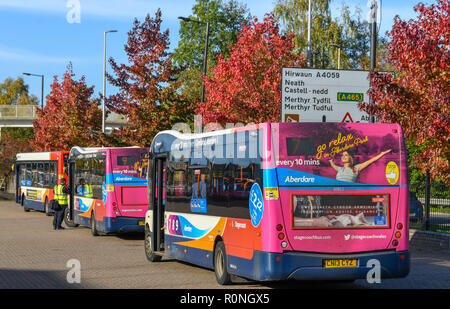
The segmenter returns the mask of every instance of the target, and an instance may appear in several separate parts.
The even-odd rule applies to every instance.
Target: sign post
[[[282,89],[281,112],[282,122],[339,122],[350,121],[367,123],[371,121],[368,114],[358,109],[357,102],[364,102],[368,103],[369,99],[367,92],[369,90],[370,84],[368,77],[370,71],[331,70],[319,69],[288,68],[282,68]]]

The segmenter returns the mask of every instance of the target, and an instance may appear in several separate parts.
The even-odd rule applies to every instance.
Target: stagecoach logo
[[[256,228],[260,223],[262,219],[263,215],[264,208],[263,197],[262,192],[260,187],[256,182],[251,188],[250,194],[249,205],[250,214],[252,225]]]
[[[305,177],[307,176],[299,177],[287,176],[285,180],[286,183],[314,183],[315,179],[316,178]]]

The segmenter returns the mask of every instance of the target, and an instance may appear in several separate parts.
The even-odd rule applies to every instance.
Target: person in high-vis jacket
[[[93,195],[92,186],[88,184],[86,184],[84,179],[82,178],[81,178],[77,187],[77,194],[84,197],[89,198],[93,198]]]
[[[60,184],[56,185],[54,188],[54,200],[59,204],[59,208],[55,211],[53,222],[53,226],[54,230],[60,229],[64,229],[61,225],[64,217],[64,213],[66,208],[67,208],[68,204],[67,194],[71,194],[67,186],[66,185],[66,181],[65,177],[60,179]]]

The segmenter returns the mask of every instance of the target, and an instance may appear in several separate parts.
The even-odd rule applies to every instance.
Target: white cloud
[[[149,13],[153,14],[158,8],[162,9],[163,17],[176,19],[179,14],[185,11],[190,11],[194,1],[172,0],[168,1],[144,0],[79,0],[81,11],[81,16],[86,15],[108,18],[127,18],[142,17]],[[34,11],[40,13],[67,14],[71,7],[66,5],[71,2],[67,0],[0,0],[0,8]]]
[[[162,11],[163,19],[167,19],[176,20],[178,16],[186,15],[192,13],[192,7],[195,3],[195,0],[126,0],[78,0],[81,6],[81,19],[86,15],[112,19],[125,18],[143,17],[149,13],[154,14],[159,7]],[[65,14],[71,9],[67,7],[69,0],[0,0],[0,9],[9,9],[33,11],[38,13]],[[242,3],[246,4],[252,14],[261,18],[273,9],[275,0],[237,0]],[[70,0],[72,2],[77,0]]]
[[[43,55],[35,52],[23,49],[17,48],[13,48],[1,45],[0,46],[0,59],[3,61],[15,61],[36,63],[59,64],[68,64],[70,61],[79,63],[82,62],[88,62],[95,61],[92,59],[83,58],[67,56],[60,57],[62,56]]]

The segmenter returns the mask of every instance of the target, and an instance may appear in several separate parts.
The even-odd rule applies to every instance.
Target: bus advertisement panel
[[[67,164],[69,153],[67,150],[66,152],[47,152],[25,153],[20,153],[16,155],[15,171],[16,175],[16,191],[15,198],[16,202],[22,205],[25,211],[33,210],[42,211],[49,215],[55,213],[49,206],[54,197],[54,188],[58,183],[58,179],[64,178],[68,180],[68,171]]]
[[[409,273],[408,234],[408,192],[406,155],[401,126],[390,124],[309,123],[266,123],[257,125],[200,134],[184,135],[174,131],[163,131],[156,136],[150,149],[149,210],[146,215],[146,251],[149,261],[158,261],[163,255],[214,269],[219,283],[228,283],[232,274],[258,280],[305,279],[342,279],[349,280],[365,278],[370,269],[368,262],[375,259],[381,264],[381,278],[404,277]],[[164,190],[165,194],[161,200],[158,193]]]
[[[93,235],[127,232],[144,231],[144,217],[148,202],[147,191],[147,179],[148,149],[135,147],[119,148],[84,148],[76,147],[71,150],[70,157],[70,171],[72,198],[69,210],[66,216],[66,225],[81,225],[90,227]]]

